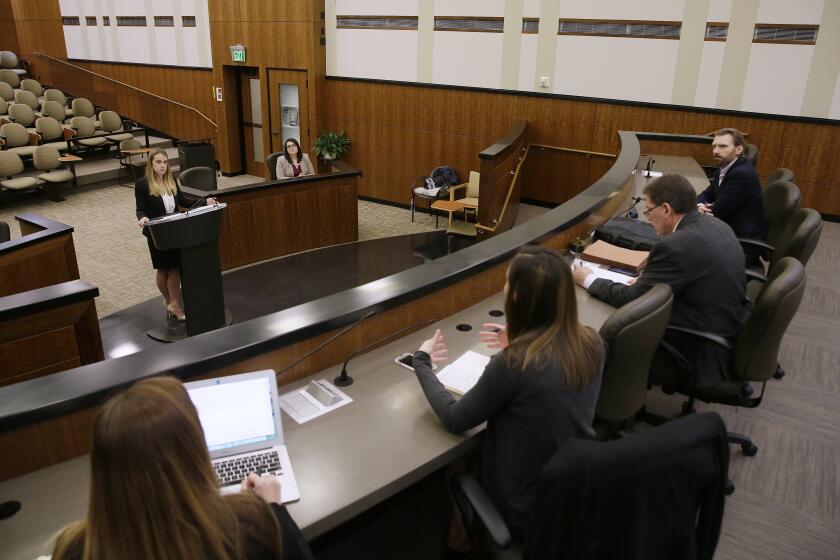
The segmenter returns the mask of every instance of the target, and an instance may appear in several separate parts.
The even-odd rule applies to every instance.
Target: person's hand
[[[574,265],[572,269],[574,280],[576,284],[582,287],[584,286],[584,283],[589,275],[593,273],[592,269],[588,267],[580,265]]]
[[[481,342],[486,344],[488,348],[495,349],[505,349],[508,345],[508,336],[506,330],[506,326],[495,323],[485,323],[482,325],[485,330],[479,332]]]
[[[446,360],[448,351],[445,344],[443,335],[440,329],[437,329],[432,338],[425,340],[418,350],[427,353],[430,357],[433,363],[441,362]]]
[[[211,206],[209,205],[214,205],[218,204],[218,200],[212,197],[210,197],[206,199],[206,205]]]
[[[268,503],[274,503],[281,504],[281,488],[279,478],[273,475],[262,477],[257,474],[252,472],[242,481],[241,488],[244,491],[248,490],[253,492],[258,496]]]
[[[143,227],[149,222],[149,218],[147,217],[142,217],[138,222],[138,226],[142,228]]]
[[[707,215],[713,216],[712,209],[712,204],[704,203],[698,203],[697,206],[698,211],[702,214]]]

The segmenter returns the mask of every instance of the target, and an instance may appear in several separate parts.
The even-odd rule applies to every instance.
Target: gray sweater
[[[486,422],[482,468],[483,485],[513,533],[522,536],[529,522],[539,473],[563,442],[570,438],[592,438],[594,433],[591,427],[600,386],[600,374],[579,392],[565,387],[562,367],[554,366],[541,371],[509,369],[501,352],[493,357],[475,387],[458,400],[440,383],[431,369],[429,354],[416,352],[413,365],[422,388],[432,408],[450,433],[460,433]]]

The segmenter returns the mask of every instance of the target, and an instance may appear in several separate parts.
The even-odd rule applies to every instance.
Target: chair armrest
[[[688,328],[671,325],[666,325],[666,331],[680,332],[682,333],[691,335],[714,343],[726,349],[731,350],[732,346],[730,342],[721,336],[711,333]]]
[[[63,127],[63,135],[66,140],[70,139],[75,137],[77,133],[74,129],[70,128]]]
[[[456,501],[465,519],[471,519],[474,514],[478,516],[492,541],[500,549],[506,549],[512,544],[512,538],[510,532],[497,509],[483,489],[472,475],[461,473],[453,477],[452,486]]]
[[[767,282],[767,277],[764,275],[749,269],[746,269],[745,273],[746,275],[747,281],[755,280],[763,284]]]
[[[38,146],[40,143],[41,139],[41,135],[37,133],[34,133],[30,132],[29,135],[29,145],[34,146]]]
[[[760,240],[747,238],[738,238],[739,243],[744,247],[755,247],[772,253],[774,251],[774,247],[767,243]]]
[[[448,189],[449,195],[449,200],[451,201],[455,201],[455,191],[468,187],[468,183],[464,183],[462,184],[450,186]]]

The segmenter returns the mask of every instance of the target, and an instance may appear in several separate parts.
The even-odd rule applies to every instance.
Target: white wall
[[[147,64],[202,67],[212,68],[209,38],[209,22],[207,0],[58,0],[62,16],[80,16],[80,26],[63,26],[68,58]],[[118,27],[116,16],[148,16],[146,27]],[[153,16],[173,16],[175,27],[155,27]],[[182,16],[195,16],[196,28],[182,28]],[[96,16],[96,26],[86,26],[85,16]],[[107,14],[111,17],[110,26],[104,26],[101,18]]]
[[[432,0],[335,0],[336,8],[336,13],[340,15],[418,15],[418,1],[434,1]],[[290,1],[288,0],[270,0],[273,1]]]
[[[558,36],[556,55],[554,93],[572,95],[661,103],[670,103],[679,41],[673,40],[623,39],[625,38]]]
[[[694,104],[699,107],[714,108],[716,103],[724,55],[725,46],[725,42],[708,41],[704,41],[701,62],[699,72]]]
[[[378,30],[336,29],[336,37],[339,47],[336,51],[336,66],[338,75],[400,81],[416,81],[417,73],[417,32],[410,30]]]
[[[757,16],[757,23],[779,23],[802,24],[819,24],[821,19],[825,0],[761,0]]]
[[[626,20],[675,21],[682,21],[685,0],[564,0],[561,4],[561,10],[560,19],[603,19]]]
[[[798,115],[801,109],[809,73],[810,66],[815,47],[807,45],[779,45],[754,43],[752,47],[743,95],[741,109],[746,111],[793,115]]]
[[[535,90],[537,53],[538,45],[538,34],[521,34],[520,59],[518,89],[525,91],[530,91]]]
[[[434,34],[433,61],[433,83],[490,88],[500,88],[501,80],[501,66],[503,33],[459,32],[439,31]]]
[[[461,16],[484,17],[502,17],[504,14],[505,0],[438,0],[435,4],[435,15],[440,16]],[[423,1],[435,1],[433,0],[420,0]]]

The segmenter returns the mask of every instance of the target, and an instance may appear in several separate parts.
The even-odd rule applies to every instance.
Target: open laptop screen
[[[278,438],[274,415],[275,409],[272,399],[271,384],[273,377],[252,377],[233,381],[223,378],[214,379],[215,383],[201,386],[187,386],[189,395],[197,410],[204,431],[208,449],[211,453],[231,448],[269,442]]]

